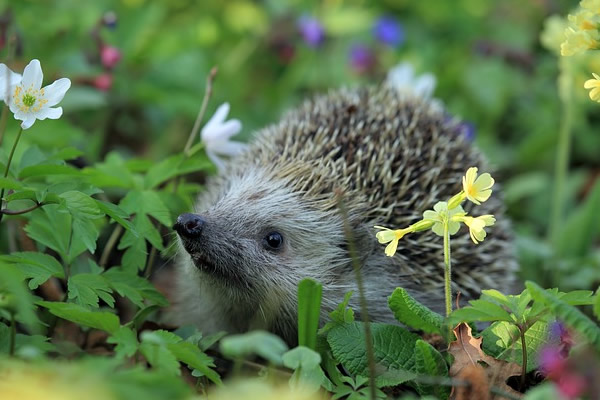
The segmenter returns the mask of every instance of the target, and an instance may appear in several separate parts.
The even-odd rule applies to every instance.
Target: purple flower
[[[360,44],[354,44],[350,50],[349,58],[351,66],[359,73],[364,73],[370,70],[375,64],[375,56],[371,49],[364,45]]]
[[[102,23],[107,27],[110,29],[114,29],[117,25],[117,19],[118,21],[117,14],[113,11],[108,11],[103,15],[102,19]]]
[[[404,40],[404,31],[401,24],[393,17],[389,16],[381,16],[375,23],[373,27],[373,33],[377,40],[381,42],[390,46],[395,47],[399,46]]]
[[[313,47],[317,47],[323,42],[324,38],[324,29],[318,20],[312,17],[307,15],[302,15],[298,20],[297,26],[304,40],[309,46]]]
[[[459,133],[463,135],[465,139],[469,141],[473,141],[475,137],[475,133],[476,131],[475,126],[472,122],[468,121],[464,121],[462,122],[461,122],[458,128],[459,129]]]

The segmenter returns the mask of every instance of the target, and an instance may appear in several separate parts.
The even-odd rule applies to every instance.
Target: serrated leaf
[[[298,342],[300,346],[305,346],[312,350],[316,350],[317,331],[318,331],[321,307],[322,285],[314,280],[308,278],[302,280],[298,286]]]
[[[111,308],[114,308],[114,298],[111,296],[112,290],[109,286],[107,281],[104,276],[95,274],[82,273],[70,277],[68,281],[68,298],[78,304],[91,307],[98,308],[100,298],[106,302]]]
[[[525,285],[535,300],[543,303],[550,308],[553,314],[566,324],[587,338],[596,348],[600,350],[600,327],[578,309],[564,302],[555,295],[531,281],[526,281]]]
[[[565,293],[558,293],[557,297],[562,301],[568,304],[573,306],[578,305],[592,305],[594,300],[593,296],[593,292],[588,290],[575,290]]]
[[[418,374],[430,376],[435,376],[446,377],[448,374],[448,367],[442,355],[428,343],[422,340],[417,340],[415,348],[415,370]],[[432,395],[442,399],[448,398],[450,391],[447,386],[416,383],[417,390],[421,396]]]
[[[17,266],[0,262],[0,293],[4,301],[3,307],[11,309],[16,313],[17,321],[22,322],[31,332],[38,333],[40,329],[40,322],[35,312],[35,307],[33,295],[24,285],[24,275]]]
[[[167,347],[178,360],[186,364],[190,367],[200,371],[209,379],[214,383],[220,386],[223,386],[220,377],[217,372],[212,369],[215,367],[213,360],[202,351],[200,350],[198,346],[186,341],[181,341],[174,344],[168,344]]]
[[[38,301],[37,304],[46,308],[53,314],[63,319],[71,321],[84,326],[105,331],[112,334],[118,330],[120,325],[118,316],[108,312],[92,311],[77,304],[60,302]]]
[[[149,281],[138,276],[124,271],[118,268],[111,268],[102,275],[107,281],[111,288],[115,290],[120,295],[129,299],[141,309],[145,306],[142,300],[147,299],[160,306],[167,306],[169,301],[159,292],[156,289]]]
[[[415,365],[414,356],[414,346],[419,337],[399,326],[379,323],[370,323],[371,327],[376,364],[380,374],[384,374],[388,369],[412,371]],[[353,375],[368,376],[364,327],[360,321],[334,327],[327,333],[327,339],[334,357]]]
[[[142,342],[139,347],[140,352],[146,359],[151,366],[158,371],[169,375],[178,376],[181,374],[179,362],[173,353],[165,346],[157,343],[144,341],[144,336],[142,336]]]
[[[390,308],[393,312],[396,319],[400,322],[412,328],[420,330],[429,333],[439,333],[446,337],[448,329],[445,326],[444,319],[441,315],[431,310],[411,297],[405,289],[401,288],[396,288],[390,297],[388,297],[388,303]]]
[[[515,325],[505,321],[500,321],[494,323],[481,332],[481,336],[483,340],[482,347],[485,352],[495,358],[522,365],[522,347],[519,329]],[[527,371],[529,372],[537,368],[539,350],[547,343],[548,333],[548,324],[544,321],[538,321],[525,332],[525,339],[527,355]]]
[[[114,350],[115,352],[115,357],[118,359],[122,359],[126,357],[131,357],[137,352],[139,345],[136,332],[126,327],[122,326],[107,338],[107,342],[116,345]]]
[[[75,218],[100,218],[103,214],[96,202],[97,201],[90,196],[80,191],[71,190],[60,194],[59,197],[64,199],[66,207]]]
[[[162,224],[169,227],[172,225],[171,215],[169,209],[164,204],[156,192],[149,190],[140,191],[132,190],[120,201],[120,207],[131,214],[146,214],[151,216],[158,220]]]
[[[128,231],[131,231],[132,234],[137,237],[138,235],[133,224],[128,220],[129,214],[124,210],[118,206],[114,204],[97,200],[95,200],[97,205],[99,209],[111,218],[122,226]]]
[[[72,221],[73,238],[71,244],[70,252],[69,252],[71,261],[86,249],[93,254],[95,253],[97,241],[100,233],[99,229],[92,220],[85,218],[80,218],[74,217]]]
[[[3,261],[15,264],[24,275],[26,278],[30,278],[28,285],[30,289],[34,290],[40,285],[47,281],[50,277],[64,278],[64,273],[62,265],[53,257],[47,254],[36,252],[15,252],[8,255],[0,256],[0,260]]]
[[[220,343],[220,349],[223,355],[231,359],[247,358],[252,355],[257,355],[267,360],[276,365],[282,365],[282,356],[289,348],[282,339],[275,335],[266,331],[256,330],[248,333],[228,336],[222,339]]]
[[[48,337],[41,335],[29,335],[17,333],[15,339],[15,353],[18,357],[22,351],[27,350],[28,356],[31,359],[31,349],[34,349],[41,355],[49,352],[56,351],[56,346],[50,342]],[[8,354],[10,347],[10,327],[0,322],[0,353]]]
[[[122,244],[126,237],[131,232],[126,232],[123,236],[118,248],[121,250],[126,248],[121,261],[123,268],[128,271],[134,271],[143,270],[146,264],[147,256],[147,248],[145,239],[142,236],[136,237],[131,234],[130,236],[132,239],[129,245],[124,245]]]
[[[64,212],[60,212],[60,205],[48,205],[31,213],[32,217],[25,229],[29,237],[58,252],[63,260],[68,260],[69,243],[71,235],[71,214]]]

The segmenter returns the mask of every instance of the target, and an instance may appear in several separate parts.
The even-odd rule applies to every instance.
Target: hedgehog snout
[[[200,237],[202,233],[203,228],[206,222],[201,216],[195,214],[187,213],[179,215],[173,227],[174,230],[182,237],[190,239],[194,239]]]

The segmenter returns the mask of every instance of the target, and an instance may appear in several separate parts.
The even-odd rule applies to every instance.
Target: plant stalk
[[[206,80],[206,86],[204,95],[200,110],[194,123],[193,127],[191,131],[184,149],[184,156],[187,158],[190,150],[200,128],[201,123],[206,111],[207,106],[210,98],[212,94],[212,84],[216,75],[218,71],[216,67],[213,67],[210,72]]]
[[[561,70],[559,78],[559,97],[561,101],[562,111],[556,155],[553,201],[548,236],[551,243],[556,243],[562,222],[564,210],[565,190],[569,166],[573,119],[572,88],[572,76],[570,68],[568,64],[570,62],[561,56],[560,66]]]
[[[103,250],[99,263],[100,267],[105,267],[111,252],[117,241],[123,229],[123,227],[119,224],[117,224],[114,229],[109,238]]]
[[[525,328],[520,326],[519,327],[520,334],[522,345],[522,367],[520,385],[520,389],[523,390],[524,388],[527,369],[527,351],[525,337]]]
[[[443,238],[444,258],[444,269],[445,291],[445,297],[446,315],[447,317],[451,314],[452,310],[452,303],[451,280],[451,249],[450,242],[449,225],[449,221],[445,219],[444,224],[444,234]]]
[[[10,152],[9,155],[5,169],[3,177],[6,178],[8,175],[10,167],[14,154],[15,150],[17,146],[23,131],[23,128],[20,128],[18,132],[17,136]],[[2,208],[3,198],[5,193],[5,189],[3,187],[0,191],[0,209]],[[2,219],[4,214],[0,212],[0,223]]]
[[[348,249],[355,275],[356,282],[359,293],[360,312],[364,327],[365,335],[366,352],[369,374],[369,396],[370,400],[376,400],[375,367],[375,358],[373,344],[373,338],[369,320],[367,304],[362,277],[360,269],[361,268],[353,236],[352,230],[349,224],[348,214],[344,204],[341,190],[336,193],[339,208],[343,220],[345,235],[348,242]]]

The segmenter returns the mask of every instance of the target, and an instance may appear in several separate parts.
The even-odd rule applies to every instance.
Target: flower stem
[[[451,252],[450,241],[449,226],[449,222],[447,219],[444,223],[444,234],[443,238],[444,242],[444,268],[445,292],[445,296],[446,316],[449,316],[452,311],[452,304],[451,281]]]
[[[520,326],[519,327],[520,334],[522,345],[522,368],[520,384],[520,389],[522,390],[524,389],[527,367],[527,352],[525,336],[525,328]]]
[[[557,148],[555,170],[553,201],[548,235],[548,239],[553,243],[557,243],[556,242],[564,211],[565,187],[568,173],[572,131],[573,112],[572,95],[572,75],[569,66],[569,61],[563,57],[560,64],[561,72],[559,78],[559,96],[561,100],[562,108],[562,118],[560,126]]]
[[[2,111],[0,117],[0,147],[2,144],[5,130],[7,122],[8,114],[9,109],[8,106],[4,106],[3,108],[2,106]]]
[[[14,154],[16,148],[24,128],[20,128],[8,158],[3,177],[6,178],[8,175],[10,167]],[[2,208],[2,204],[5,191],[4,187],[0,191],[0,208]],[[4,214],[0,213],[0,222],[2,219]]]
[[[216,75],[218,71],[216,67],[213,67],[207,77],[206,82],[206,86],[203,100],[198,114],[191,131],[184,149],[184,156],[187,157],[194,141],[200,128],[201,123],[206,111],[207,104],[212,94],[212,84]]]

